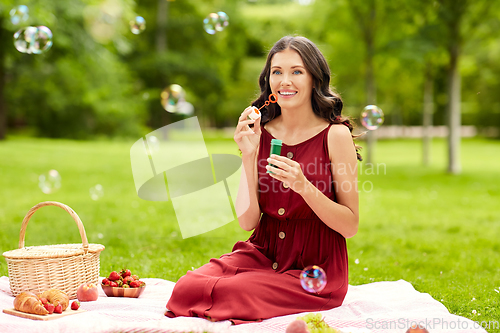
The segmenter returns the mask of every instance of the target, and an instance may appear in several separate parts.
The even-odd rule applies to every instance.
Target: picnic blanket
[[[107,297],[100,288],[99,300],[92,302],[82,302],[81,307],[85,312],[47,321],[39,321],[17,317],[0,312],[0,332],[14,333],[18,332],[43,333],[51,332],[86,333],[90,332],[103,333],[197,332],[230,333],[277,332],[284,333],[288,324],[300,314],[277,317],[265,320],[261,322],[237,325],[232,325],[229,321],[213,322],[204,319],[183,317],[173,318],[165,317],[166,304],[176,283],[160,279],[145,278],[147,286],[140,298]],[[357,286],[349,286],[343,305],[337,308],[321,312],[326,322],[332,327],[338,328],[345,332],[361,333],[394,332],[403,333],[413,324],[423,325],[432,333],[438,332],[471,333],[486,332],[480,324],[463,317],[450,314],[446,307],[428,294],[416,291],[411,284],[403,280],[395,281],[376,282]],[[10,290],[8,277],[2,276],[0,280],[0,310],[13,308],[13,297]]]

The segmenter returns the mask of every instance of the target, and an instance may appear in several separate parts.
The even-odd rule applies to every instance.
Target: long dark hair
[[[343,117],[341,113],[343,107],[343,103],[339,94],[330,88],[330,80],[331,76],[329,67],[327,62],[323,55],[316,45],[307,38],[299,36],[285,36],[275,43],[268,54],[265,66],[262,71],[259,78],[259,83],[261,94],[256,100],[252,102],[252,106],[261,107],[268,100],[269,96],[272,92],[269,84],[271,61],[274,55],[279,52],[289,49],[296,51],[301,57],[306,69],[311,75],[313,79],[313,92],[311,96],[311,102],[314,113],[320,117],[325,119],[331,124],[343,124],[348,127],[353,138],[358,137],[352,135],[353,125],[348,117]],[[262,116],[261,123],[265,124],[281,114],[281,109],[278,103],[273,103],[262,110]],[[362,160],[361,156],[358,151],[361,148],[355,144],[358,160]]]

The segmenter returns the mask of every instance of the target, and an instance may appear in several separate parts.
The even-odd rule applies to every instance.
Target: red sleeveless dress
[[[235,244],[231,253],[225,254],[180,278],[167,305],[168,310],[165,314],[170,317],[183,316],[195,316],[207,318],[214,321],[230,320],[235,324],[261,320],[278,316],[309,311],[321,311],[340,306],[346,294],[348,286],[348,266],[346,241],[344,237],[324,224],[306,203],[300,195],[266,173],[267,159],[270,153],[270,142],[274,137],[261,125],[262,130],[258,160],[259,189],[260,193],[259,203],[262,214],[259,224],[247,241],[240,241]],[[300,163],[305,177],[331,200],[335,200],[327,142],[329,127],[307,140],[295,145],[282,145],[281,154]],[[301,286],[299,275],[302,269],[310,265],[319,265],[327,274],[327,285],[319,294],[306,292]]]

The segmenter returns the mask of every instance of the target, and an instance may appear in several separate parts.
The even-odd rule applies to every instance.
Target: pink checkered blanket
[[[291,315],[273,318],[256,323],[233,325],[228,321],[212,322],[199,318],[180,317],[172,319],[164,316],[165,306],[176,283],[160,279],[143,279],[148,286],[139,298],[106,297],[102,289],[96,302],[82,302],[81,307],[85,312],[47,321],[39,321],[21,318],[0,312],[0,332],[20,332],[41,333],[54,332],[83,333],[93,332],[98,333],[121,333],[180,332],[247,333],[260,332],[265,333],[277,332],[284,333],[288,324],[301,314]],[[416,291],[411,284],[403,280],[396,281],[378,282],[356,286],[350,286],[342,307],[321,312],[329,325],[340,329],[344,332],[361,333],[397,333],[404,333],[413,323],[426,326],[430,333],[442,332],[465,333],[486,332],[480,323],[449,313],[445,306],[427,294]],[[0,277],[0,310],[13,307],[13,297],[10,291],[8,277]]]

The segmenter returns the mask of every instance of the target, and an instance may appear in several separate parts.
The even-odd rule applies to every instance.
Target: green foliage
[[[202,124],[219,127],[234,126],[237,117],[258,93],[257,78],[264,64],[266,51],[283,35],[303,35],[314,41],[325,54],[333,73],[332,82],[344,99],[347,113],[357,118],[365,103],[366,46],[363,41],[367,33],[373,34],[377,103],[386,113],[385,125],[421,125],[424,75],[429,67],[434,77],[435,125],[444,125],[448,98],[446,89],[447,47],[451,36],[448,28],[453,18],[460,14],[462,94],[463,125],[500,126],[500,105],[495,98],[499,86],[498,37],[497,31],[500,26],[500,6],[498,2],[478,1],[378,1],[316,0],[307,7],[294,0],[240,1],[234,0],[186,1],[166,1],[165,9],[160,9],[158,0],[73,0],[68,2],[28,1],[30,19],[26,24],[50,26],[54,34],[54,46],[44,55],[24,55],[14,49],[10,37],[19,27],[9,23],[8,11],[18,3],[10,0],[0,4],[0,30],[2,51],[6,52],[3,63],[5,85],[4,94],[10,128],[32,126],[40,136],[84,138],[99,135],[137,135],[146,131],[145,126],[156,128],[184,117],[165,112],[160,104],[160,91],[170,84],[180,84],[187,92],[186,99],[193,104]],[[203,29],[203,20],[210,12],[225,11],[229,16],[229,26],[223,31],[210,36]],[[107,14],[114,24],[96,34],[93,23],[99,18],[98,13],[111,3],[118,4],[118,14]],[[127,24],[136,14],[146,18],[146,30],[139,35],[132,35]]]
[[[11,124],[24,123],[35,128],[38,136],[86,138],[96,134],[112,135],[138,135],[144,122],[144,101],[135,97],[134,76],[126,64],[120,61],[116,48],[98,43],[93,40],[87,29],[82,14],[92,2],[88,1],[55,2],[41,1],[25,3],[30,7],[30,18],[26,25],[47,25],[53,32],[54,45],[46,53],[39,55],[22,54],[16,50],[10,42],[7,51],[5,68],[6,78],[5,94],[9,120]],[[7,23],[1,28],[7,29],[11,35],[20,27]],[[126,1],[121,2],[126,8]]]

